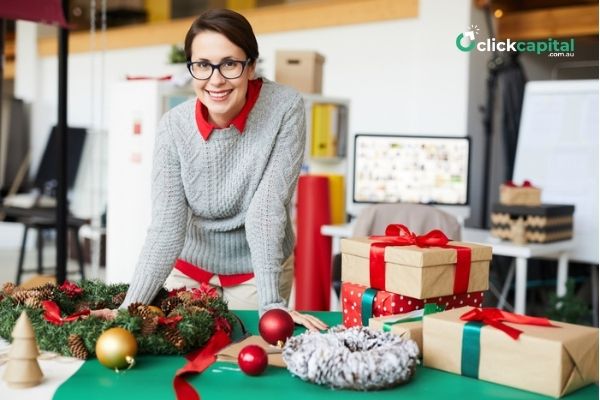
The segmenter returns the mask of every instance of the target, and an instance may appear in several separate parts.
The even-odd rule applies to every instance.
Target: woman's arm
[[[158,127],[154,150],[151,190],[152,212],[151,222],[128,292],[121,308],[126,307],[133,302],[150,303],[164,283],[182,249],[184,243],[188,208],[181,177],[181,170],[178,152],[175,145],[171,123],[172,113],[167,113],[161,120]]]
[[[305,113],[302,98],[298,95],[293,101],[289,109],[285,114],[271,154],[261,180],[251,202],[247,212],[245,223],[246,234],[251,253],[252,262],[255,275],[258,295],[259,309],[262,313],[272,308],[285,308],[285,302],[279,292],[279,283],[283,261],[283,242],[287,220],[287,207],[295,189],[304,155],[306,129],[305,124]]]

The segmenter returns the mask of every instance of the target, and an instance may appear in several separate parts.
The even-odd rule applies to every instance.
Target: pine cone
[[[56,287],[57,286],[53,283],[48,282],[48,283],[43,284],[33,288],[31,289],[36,290],[40,290],[38,291],[47,290],[54,290]]]
[[[122,292],[117,294],[112,297],[112,301],[115,307],[116,307],[120,306],[123,302],[126,296],[126,292]]]
[[[185,308],[190,314],[196,314],[201,312],[206,311],[206,308],[194,305],[190,305]]]
[[[89,353],[80,335],[74,334],[70,334],[68,338],[68,343],[71,354],[76,358],[84,360],[88,358]]]
[[[181,351],[185,346],[185,340],[182,336],[180,331],[178,330],[176,326],[166,328],[164,333],[165,339],[171,343],[176,348]]]
[[[135,303],[131,303],[128,307],[128,311],[130,315],[135,316],[141,316],[140,312],[141,311],[139,310],[144,308],[144,304],[137,302]]]
[[[75,306],[75,312],[78,312],[91,309],[90,308],[90,303],[88,302],[78,302]]]
[[[168,297],[163,300],[160,305],[161,308],[165,314],[166,315],[172,312],[175,308],[181,304],[182,304],[182,300],[178,297],[173,296],[175,297]]]
[[[41,295],[41,292],[37,290],[33,289],[31,289],[27,291],[30,298],[33,298],[40,299]]]
[[[108,305],[106,301],[101,300],[97,300],[95,301],[90,303],[90,309],[92,310],[96,310],[100,309],[107,308]]]
[[[29,292],[28,290],[24,290],[20,289],[21,290],[17,290],[13,291],[11,297],[13,301],[17,304],[23,304],[27,298],[28,299],[30,297]]]
[[[9,296],[12,294],[16,287],[12,282],[5,282],[2,287],[2,291],[5,295]]]
[[[142,318],[141,329],[141,333],[145,336],[153,334],[157,329],[158,325],[158,316],[152,316],[154,317]]]
[[[51,284],[52,283],[48,283],[37,287],[32,290],[35,290],[38,294],[38,298],[41,300],[54,300],[54,293],[55,285]]]
[[[26,306],[35,309],[40,309],[42,308],[42,304],[41,300],[37,297],[29,297],[25,299],[24,304]]]
[[[177,298],[178,298],[185,304],[189,303],[188,302],[192,301],[192,294],[188,291],[182,291],[177,293]]]

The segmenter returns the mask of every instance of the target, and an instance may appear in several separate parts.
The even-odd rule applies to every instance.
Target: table
[[[503,287],[499,308],[502,308],[514,274],[515,282],[515,313],[526,314],[527,263],[529,258],[538,257],[549,257],[554,256],[558,257],[557,295],[562,297],[566,292],[566,284],[568,273],[569,250],[574,248],[574,240],[559,241],[545,244],[532,244],[518,245],[491,237],[488,230],[469,228],[463,228],[462,241],[490,244],[493,248],[493,254],[514,257],[516,266],[516,273],[511,269]],[[334,253],[339,252],[339,242],[341,238],[352,236],[353,225],[350,223],[341,225],[323,225],[320,232],[324,235],[332,236]]]
[[[348,399],[364,398],[375,399],[396,399],[400,397],[414,399],[468,398],[487,399],[548,399],[547,397],[530,393],[507,387],[423,367],[419,367],[415,378],[412,383],[390,390],[374,392],[335,391],[305,382],[291,376],[285,369],[269,367],[264,375],[257,377],[248,377],[241,372],[235,363],[217,362],[202,374],[189,379],[204,400],[279,398],[285,396],[286,400],[323,399],[339,398]],[[146,356],[138,358],[138,363],[134,369],[123,374],[116,374],[103,367],[95,360],[86,361],[80,371],[59,388],[54,399],[59,400],[78,398],[85,396],[86,400],[105,399],[117,400],[123,398],[164,399],[173,398],[172,383],[174,372],[186,363],[183,357]],[[257,335],[257,313],[253,311],[236,311],[250,332]],[[592,385],[571,394],[568,399],[587,399],[598,398],[598,386]],[[314,314],[331,325],[341,323],[341,312],[315,312]],[[302,332],[303,328],[297,327],[295,334]]]
[[[566,285],[568,274],[569,251],[574,248],[574,243],[573,239],[542,244],[530,244],[518,245],[508,241],[504,241],[491,236],[488,230],[468,228],[463,228],[462,240],[469,242],[484,243],[491,245],[493,248],[493,254],[514,257],[516,266],[516,273],[511,269],[515,275],[515,312],[522,314],[526,313],[527,266],[528,258],[539,257],[558,257],[558,262],[557,280],[556,291],[558,296],[563,296],[566,292]],[[502,292],[502,298],[506,297],[512,278],[510,271],[506,280]]]
[[[260,377],[248,377],[241,372],[235,363],[216,362],[203,373],[189,379],[204,400],[249,399],[279,398],[285,396],[286,400],[337,399],[389,399],[408,398],[417,400],[430,399],[468,398],[485,399],[522,399],[541,400],[550,398],[520,390],[423,367],[418,367],[416,376],[411,383],[389,390],[374,392],[335,391],[305,382],[291,376],[286,369],[271,367]],[[53,400],[68,400],[82,398],[89,400],[113,400],[137,398],[146,399],[174,399],[172,382],[175,371],[183,366],[186,361],[183,357],[167,356],[139,356],[135,367],[126,373],[117,374],[99,364],[96,359],[86,361],[54,394]],[[13,396],[17,391],[7,391],[4,382],[0,381],[0,398],[27,399],[35,398],[41,400],[53,398],[47,391],[43,397],[40,390],[45,385],[19,391],[19,396]],[[251,334],[257,334],[258,314],[254,311],[235,311]],[[598,399],[598,385],[590,385],[564,398],[571,400]],[[316,312],[312,313],[332,326],[341,323],[341,312]],[[52,367],[47,360],[42,367],[46,375],[58,376],[56,369],[65,368],[58,361]],[[297,327],[295,334],[301,333],[304,329]]]

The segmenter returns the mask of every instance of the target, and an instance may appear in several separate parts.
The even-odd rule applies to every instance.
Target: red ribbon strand
[[[515,340],[517,340],[522,332],[522,331],[504,324],[504,322],[527,325],[532,325],[550,327],[555,327],[547,318],[539,317],[534,317],[507,312],[496,308],[474,308],[461,316],[460,319],[464,321],[475,321],[482,322],[483,324],[492,326],[497,329],[501,330]]]
[[[66,317],[61,317],[61,311],[59,307],[56,303],[52,301],[47,300],[42,302],[42,304],[44,311],[44,318],[49,322],[55,325],[62,325],[66,323],[75,321],[82,317],[90,314],[90,310],[88,309],[77,312]]]
[[[451,248],[456,250],[457,254],[457,259],[455,277],[453,290],[454,294],[459,294],[466,293],[468,289],[471,261],[471,249],[467,247],[448,245],[449,240],[445,233],[440,230],[433,230],[423,235],[417,235],[409,230],[405,225],[399,224],[391,224],[386,227],[385,236],[370,236],[370,240],[375,240],[370,246],[370,286],[379,290],[386,290],[385,283],[386,274],[385,271],[385,248],[389,246],[404,246],[415,245],[422,248],[433,247]]]
[[[174,389],[176,394],[177,400],[200,400],[200,397],[194,387],[185,380],[185,376],[189,374],[193,374],[202,372],[216,361],[216,353],[229,344],[231,340],[225,331],[218,330],[210,339],[204,347],[197,351],[187,356],[188,362],[186,365],[177,371],[173,383]]]

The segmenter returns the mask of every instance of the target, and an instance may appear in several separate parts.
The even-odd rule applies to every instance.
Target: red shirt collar
[[[240,113],[227,125],[234,125],[242,135],[249,115],[259,96],[262,85],[262,79],[260,79],[249,80],[245,103]],[[208,121],[208,111],[205,105],[202,104],[198,98],[196,103],[195,114],[196,123],[199,131],[204,140],[208,140],[211,134],[216,127]]]

